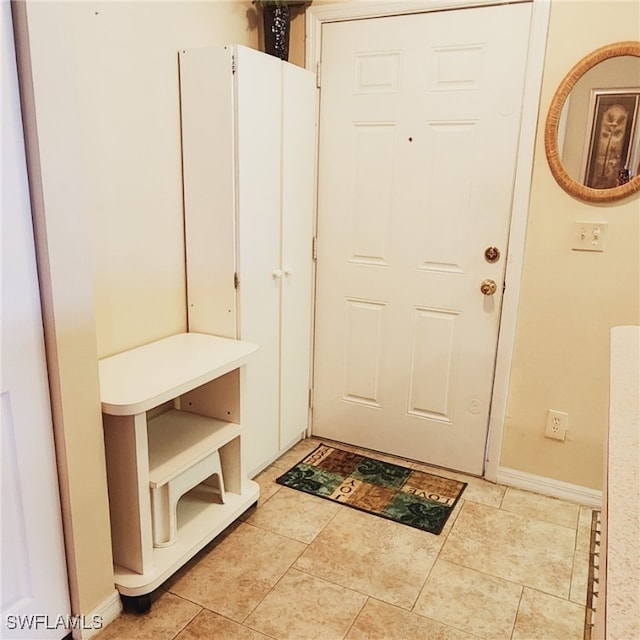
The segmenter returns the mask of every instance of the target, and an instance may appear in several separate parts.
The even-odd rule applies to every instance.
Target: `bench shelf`
[[[241,428],[239,424],[215,419],[183,411],[172,409],[148,420],[149,460],[149,481],[152,486],[161,486],[224,445],[240,435]]]

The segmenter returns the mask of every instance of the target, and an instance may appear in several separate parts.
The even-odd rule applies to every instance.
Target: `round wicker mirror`
[[[601,47],[579,61],[569,72],[560,84],[551,101],[545,128],[545,147],[546,155],[551,171],[559,185],[568,193],[578,199],[591,202],[611,202],[625,198],[640,190],[640,177],[637,166],[622,169],[620,179],[611,186],[590,186],[587,179],[580,181],[568,173],[562,160],[558,142],[559,129],[563,118],[563,109],[571,91],[583,76],[601,62],[621,56],[631,56],[640,58],[640,41],[625,41]],[[640,131],[640,87],[635,86],[626,94],[631,101],[637,92],[634,111],[625,108],[624,132],[618,134],[619,138],[624,138],[627,150]],[[595,103],[592,98],[593,130],[588,137],[597,143],[598,132],[595,131],[596,122],[601,124],[606,103],[602,101],[600,120],[596,121],[597,107],[593,107]],[[585,149],[589,149],[589,139],[586,140]],[[595,162],[597,149],[591,155]],[[611,104],[615,114],[616,104]],[[627,157],[632,155],[629,150]],[[608,137],[614,137],[611,132]]]

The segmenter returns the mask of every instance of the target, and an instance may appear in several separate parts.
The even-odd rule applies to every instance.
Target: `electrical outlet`
[[[565,441],[566,432],[568,427],[568,421],[569,417],[568,413],[555,410],[549,409],[547,413],[547,418],[545,432],[545,437]]]

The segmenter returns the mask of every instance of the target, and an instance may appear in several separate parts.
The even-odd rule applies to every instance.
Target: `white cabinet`
[[[180,52],[180,74],[189,330],[247,340],[261,346],[248,372],[242,399],[243,425],[247,432],[243,440],[243,453],[250,476],[258,472],[303,435],[308,423],[311,339],[316,98],[315,76],[306,70],[257,51],[240,46],[186,50]]]
[[[247,479],[241,455],[241,439],[245,435],[240,423],[240,392],[244,385],[245,363],[259,349],[256,345],[242,341],[194,333],[176,335],[100,360],[99,365],[116,587],[125,596],[144,598],[142,609],[149,605],[148,595],[206,544],[258,500],[259,485]]]

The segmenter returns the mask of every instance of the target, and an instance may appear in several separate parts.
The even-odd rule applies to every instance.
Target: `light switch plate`
[[[604,222],[582,221],[575,221],[574,226],[572,249],[580,251],[595,251],[600,252],[604,251],[604,242],[606,235],[608,223]]]

